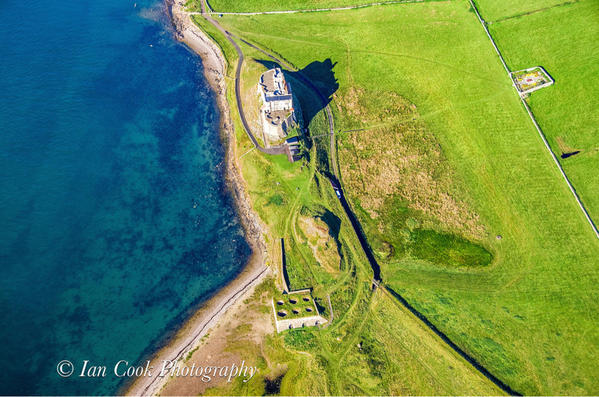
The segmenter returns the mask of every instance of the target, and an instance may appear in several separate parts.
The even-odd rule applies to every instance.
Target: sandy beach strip
[[[260,284],[270,272],[269,268],[258,263],[257,266],[248,265],[241,274],[213,297],[190,319],[186,322],[176,335],[165,347],[155,354],[151,360],[151,364],[154,368],[150,376],[139,377],[118,394],[134,396],[153,396],[158,394],[169,379],[169,375],[160,378],[160,369],[164,360],[175,361],[181,361],[201,343],[203,337],[216,326],[225,313],[243,303],[244,298],[250,297],[256,286]]]
[[[235,206],[247,240],[252,250],[252,254],[245,268],[238,276],[206,302],[197,313],[192,316],[166,345],[152,357],[151,364],[158,369],[164,360],[180,361],[190,352],[200,345],[202,338],[217,325],[227,311],[241,304],[244,298],[250,296],[256,286],[270,274],[270,268],[265,265],[266,247],[263,236],[264,226],[251,207],[245,183],[241,175],[235,152],[233,125],[230,116],[230,109],[225,96],[225,61],[220,49],[191,19],[190,14],[185,11],[184,0],[176,0],[167,4],[177,38],[202,58],[205,77],[215,92],[220,114],[221,138],[226,150],[226,159],[227,169],[225,175],[226,185],[234,199]],[[138,378],[122,390],[120,394],[143,396],[157,395],[169,379],[168,376],[161,377],[156,369],[152,375]]]

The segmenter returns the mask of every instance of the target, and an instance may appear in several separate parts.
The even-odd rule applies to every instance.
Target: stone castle
[[[274,142],[278,141],[286,137],[290,128],[296,125],[297,121],[294,109],[294,103],[291,89],[284,76],[280,68],[275,68],[267,71],[262,74],[258,86],[258,92],[262,101],[261,114],[261,118],[265,139]]]

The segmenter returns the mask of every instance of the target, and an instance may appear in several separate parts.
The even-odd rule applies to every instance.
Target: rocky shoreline
[[[243,270],[238,276],[206,302],[182,327],[168,344],[153,356],[151,362],[156,366],[164,360],[180,360],[201,344],[201,340],[210,330],[215,328],[223,314],[242,301],[241,297],[248,296],[253,290],[271,271],[265,264],[267,252],[263,234],[265,229],[264,225],[252,209],[244,180],[241,174],[237,159],[235,145],[235,133],[231,119],[231,110],[226,98],[226,88],[225,81],[226,63],[220,49],[192,20],[184,5],[185,0],[167,0],[166,6],[174,28],[176,38],[201,57],[204,69],[204,75],[215,93],[220,114],[220,136],[225,149],[225,185],[234,200],[234,205],[244,231],[245,237],[252,250],[252,254]],[[142,396],[158,395],[168,379],[159,377],[157,372],[153,375],[138,378],[124,389],[122,394]]]
[[[248,241],[254,253],[266,253],[266,247],[263,236],[264,226],[251,207],[249,197],[246,191],[245,184],[238,165],[235,150],[235,134],[231,120],[230,107],[226,99],[225,72],[225,60],[220,49],[191,19],[189,13],[184,10],[184,0],[173,0],[169,6],[169,11],[177,39],[184,43],[201,57],[204,68],[204,75],[215,93],[220,114],[220,132],[222,141],[226,151],[226,167],[225,178],[226,184],[235,201],[235,206]]]

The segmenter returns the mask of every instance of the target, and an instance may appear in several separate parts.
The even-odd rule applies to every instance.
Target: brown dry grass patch
[[[339,140],[339,153],[341,173],[347,189],[355,197],[362,208],[374,219],[381,218],[378,223],[383,223],[386,214],[390,213],[392,203],[397,202],[396,197],[407,204],[408,208],[419,212],[436,225],[475,237],[481,237],[485,231],[479,220],[479,216],[469,209],[465,202],[455,197],[451,176],[451,171],[435,137],[426,130],[424,123],[420,120],[416,107],[407,100],[392,92],[365,95],[363,91],[352,87],[344,96],[338,96],[336,102],[339,112],[352,118],[348,124],[353,125],[357,122],[365,130],[344,135]],[[364,98],[377,98],[375,103],[364,104]]]
[[[338,251],[338,247],[334,238],[330,236],[329,228],[325,222],[317,218],[302,216],[298,222],[300,227],[307,239],[306,243],[310,247],[317,262],[330,274],[339,274],[341,259]]]

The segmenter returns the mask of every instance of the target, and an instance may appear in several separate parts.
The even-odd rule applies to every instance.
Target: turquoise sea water
[[[0,4],[0,244],[1,277],[0,282],[0,394],[115,394],[123,382],[109,373],[103,378],[62,378],[55,372],[58,361],[68,359],[79,369],[83,360],[110,368],[121,358],[135,364],[154,351],[200,302],[238,273],[250,252],[222,182],[223,153],[218,134],[218,117],[214,99],[203,77],[200,59],[173,40],[162,2],[139,0],[81,0],[76,2],[3,0]]]

